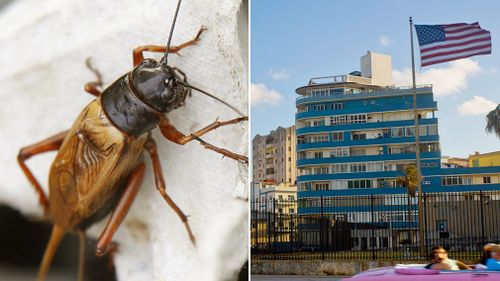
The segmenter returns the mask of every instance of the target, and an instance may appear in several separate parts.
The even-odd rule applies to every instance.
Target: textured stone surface
[[[306,276],[311,275],[323,275],[346,276],[351,276],[368,269],[381,267],[392,266],[398,263],[397,261],[383,262],[385,261],[335,261],[305,260],[301,261],[293,260],[282,260],[278,261],[264,260],[252,260],[251,267],[251,273],[255,275],[302,275]],[[413,263],[410,261],[406,261],[403,263]],[[416,263],[423,263],[417,261]]]
[[[36,194],[15,162],[20,147],[31,144],[69,128],[81,109],[94,98],[83,91],[84,84],[96,78],[84,65],[85,58],[91,57],[95,67],[101,71],[105,86],[132,68],[132,48],[147,44],[165,44],[175,8],[176,0],[161,1],[147,0],[100,1],[27,0],[13,2],[0,14],[0,43],[2,47],[0,77],[0,127],[1,166],[0,191],[0,202],[21,210],[26,216],[41,216]],[[119,280],[228,280],[233,278],[247,257],[247,202],[240,199],[247,197],[247,167],[205,149],[195,142],[182,146],[166,141],[156,129],[153,133],[158,145],[168,192],[189,218],[194,233],[198,240],[198,248],[192,246],[180,220],[164,201],[155,189],[149,157],[145,157],[147,170],[144,183],[127,217],[113,239],[120,245],[115,261]],[[187,74],[189,82],[214,94],[243,111],[247,111],[246,11],[238,0],[188,0],[182,4],[172,42],[175,45],[192,39],[202,24],[209,28],[198,45],[182,50],[181,56],[169,55],[169,64],[178,67]],[[183,133],[193,132],[218,118],[222,120],[238,117],[235,113],[216,101],[194,92],[183,107],[170,114],[169,118]],[[204,138],[209,142],[246,155],[247,149],[247,123],[216,130]],[[48,170],[55,153],[50,153],[29,159],[28,164],[46,189]],[[89,235],[97,236],[105,225],[101,222],[89,229]],[[162,55],[149,53],[145,55],[158,59]]]

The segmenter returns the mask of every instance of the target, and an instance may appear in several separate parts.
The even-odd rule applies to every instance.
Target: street
[[[251,280],[254,281],[283,281],[287,280],[298,281],[335,281],[342,280],[342,278],[349,278],[346,276],[347,277],[333,276],[307,276],[287,275],[251,275]]]

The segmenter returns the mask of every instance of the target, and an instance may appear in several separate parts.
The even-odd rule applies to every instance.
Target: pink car
[[[394,267],[377,268],[362,272],[350,278],[343,280],[364,281],[392,281],[390,280],[399,281],[477,281],[500,281],[500,271],[476,270],[445,270],[425,269],[423,265],[418,265],[398,265]]]

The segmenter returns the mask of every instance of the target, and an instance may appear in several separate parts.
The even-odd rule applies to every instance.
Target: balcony
[[[382,128],[401,127],[410,126],[414,125],[414,121],[412,118],[411,120],[391,121],[377,122],[359,123],[347,124],[328,126],[317,126],[309,127],[297,128],[296,132],[297,136],[304,134],[311,133],[342,131],[356,130],[375,129]],[[419,125],[430,125],[439,123],[437,118],[426,118],[424,119],[419,119]]]
[[[297,168],[306,165],[314,165],[324,164],[343,163],[360,162],[379,161],[402,160],[411,159],[415,159],[416,157],[415,153],[403,153],[399,154],[373,155],[356,156],[340,157],[314,158],[297,160]],[[421,152],[419,156],[423,159],[438,159],[441,157],[441,153],[438,151],[436,152]]]
[[[347,140],[335,142],[323,142],[309,143],[297,144],[297,151],[313,148],[330,148],[344,146],[356,146],[377,145],[392,144],[407,143],[411,143],[415,141],[415,137],[393,137],[389,138],[379,138],[375,139],[355,140]],[[420,136],[419,139],[422,142],[435,142],[439,141],[439,135],[431,135],[429,136]]]
[[[413,102],[399,103],[390,102],[388,103],[384,103],[383,106],[374,106],[370,105],[369,107],[365,106],[356,106],[355,108],[336,110],[309,111],[305,111],[299,112],[295,114],[295,119],[298,120],[309,118],[331,116],[348,114],[381,113],[385,112],[396,111],[413,110]],[[432,109],[437,110],[437,102],[435,101],[422,100],[418,99],[417,102],[417,110]]]
[[[296,105],[314,102],[331,101],[339,101],[357,99],[372,98],[412,94],[412,87],[400,87],[396,88],[386,88],[382,90],[364,91],[364,92],[349,94],[336,94],[321,96],[312,97],[310,96],[300,96],[296,98]],[[417,85],[416,92],[417,94],[432,93],[432,85]]]

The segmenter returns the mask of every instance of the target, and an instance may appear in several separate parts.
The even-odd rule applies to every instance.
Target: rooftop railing
[[[317,101],[330,100],[333,96],[337,100],[357,99],[361,97],[365,98],[387,96],[400,94],[406,92],[411,93],[412,86],[405,86],[403,87],[392,87],[386,88],[379,90],[368,90],[356,93],[356,92],[343,94],[339,93],[329,93],[324,95],[318,96],[310,96],[311,90],[307,91],[305,96],[300,96],[296,98],[297,102],[305,100],[310,101]],[[422,84],[416,86],[416,93],[432,92],[432,84]]]

